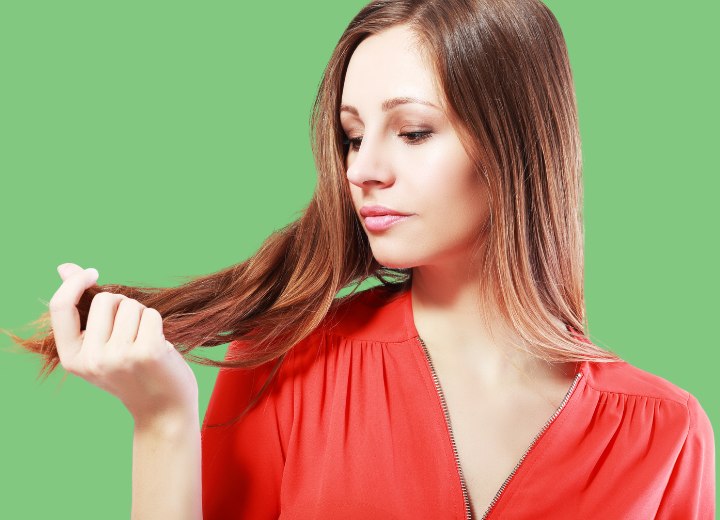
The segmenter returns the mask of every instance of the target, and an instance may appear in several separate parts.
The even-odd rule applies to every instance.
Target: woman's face
[[[386,267],[405,268],[431,264],[456,264],[467,268],[473,246],[488,215],[486,190],[474,173],[473,165],[462,145],[458,135],[441,107],[439,94],[434,84],[432,70],[412,46],[411,34],[405,26],[395,26],[360,42],[350,60],[342,93],[341,122],[346,137],[350,139],[346,163],[347,176],[355,209],[367,234],[375,259]],[[378,205],[409,215],[386,228],[389,217],[362,218],[361,208]],[[435,105],[431,106],[419,102],[383,104],[397,98],[416,98]]]

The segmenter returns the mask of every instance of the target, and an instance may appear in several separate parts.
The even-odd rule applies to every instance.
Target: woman
[[[269,239],[252,259],[171,290],[95,284],[98,272],[67,263],[59,268],[63,282],[49,303],[53,334],[22,345],[44,356],[46,373],[58,365],[119,396],[135,419],[133,466],[133,516],[137,518],[528,518],[712,518],[714,514],[714,443],[710,422],[697,400],[683,389],[631,365],[587,340],[583,290],[580,141],[571,72],[561,29],[540,1],[373,1],[349,24],[329,62],[314,109],[314,148],[319,175],[317,190],[303,217]],[[190,353],[195,347],[219,345],[232,340],[200,433],[192,422],[197,410],[197,384],[184,359],[215,365]],[[340,289],[375,276],[382,285],[341,299],[334,299]]]

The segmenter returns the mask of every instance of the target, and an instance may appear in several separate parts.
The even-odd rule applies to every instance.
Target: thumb
[[[76,264],[72,263],[63,263],[58,266],[57,270],[60,276],[63,281],[77,272],[84,270]]]

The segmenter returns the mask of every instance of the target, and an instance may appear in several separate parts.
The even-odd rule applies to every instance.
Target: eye
[[[398,134],[399,137],[404,137],[408,145],[415,145],[425,141],[432,136],[432,131],[416,131],[414,132],[407,132]],[[344,137],[343,142],[344,146],[350,146],[350,150],[357,152],[362,141],[362,136],[353,138]]]
[[[358,151],[360,143],[361,143],[362,139],[362,137],[354,138],[349,138],[345,137],[343,140],[343,144],[346,146],[350,146],[350,150],[354,151]]]
[[[409,140],[409,144],[417,144],[426,140],[430,138],[433,132],[430,131],[417,131],[413,132],[408,132],[399,134],[399,136],[407,137]]]

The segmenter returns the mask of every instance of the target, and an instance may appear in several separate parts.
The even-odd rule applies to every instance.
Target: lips
[[[401,216],[407,216],[411,214],[405,213],[389,208],[379,205],[373,205],[371,206],[363,206],[360,210],[360,215],[363,217],[373,217],[390,215]]]
[[[410,218],[413,214],[409,213],[405,213],[382,206],[377,205],[371,206],[364,206],[360,209],[360,213],[364,220],[365,228],[371,232],[378,232],[386,230],[394,225]]]

